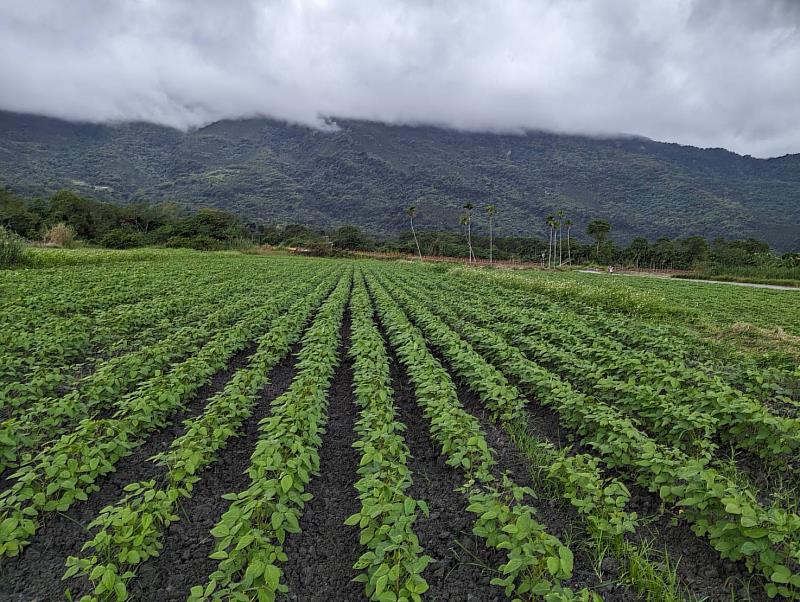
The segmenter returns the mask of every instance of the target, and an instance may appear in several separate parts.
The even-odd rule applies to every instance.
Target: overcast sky
[[[286,2],[193,0],[1,0],[0,5],[0,108],[89,121],[145,120],[187,129],[225,118],[260,115],[316,125],[326,116],[372,119],[397,123],[426,123],[473,130],[519,131],[525,128],[596,134],[626,133],[701,146],[719,146],[760,157],[800,151],[800,0],[507,0]]]

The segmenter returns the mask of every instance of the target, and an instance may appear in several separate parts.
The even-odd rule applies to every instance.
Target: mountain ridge
[[[323,131],[264,118],[224,120],[187,132],[148,123],[92,124],[0,111],[0,183],[25,196],[48,194],[64,187],[102,199],[120,202],[173,200],[194,207],[215,206],[250,218],[282,223],[300,222],[330,227],[351,223],[377,234],[393,234],[407,226],[403,208],[416,204],[420,228],[458,229],[458,215],[466,201],[479,207],[491,201],[498,206],[497,229],[505,235],[546,236],[545,215],[563,208],[579,236],[590,219],[603,218],[612,222],[612,237],[624,242],[636,236],[760,237],[779,250],[800,249],[800,153],[764,159],[720,149],[705,149],[628,135],[616,138],[578,136],[546,132],[503,134],[466,132],[429,126],[397,126],[367,121],[337,120],[337,131]],[[480,214],[476,226],[483,227]]]

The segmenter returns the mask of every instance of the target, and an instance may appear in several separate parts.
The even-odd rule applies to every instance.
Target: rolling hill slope
[[[466,133],[429,127],[390,126],[373,122],[339,121],[337,131],[323,132],[266,119],[222,121],[189,133],[144,123],[108,125],[73,123],[44,117],[0,112],[0,184],[29,197],[68,187],[102,199],[121,202],[174,200],[192,206],[213,206],[234,211],[246,217],[286,223],[301,222],[332,226],[353,222],[374,233],[391,234],[407,225],[402,208],[416,203],[421,228],[457,228],[459,210],[468,200],[479,206],[492,200],[498,207],[498,230],[504,234],[545,235],[544,215],[563,208],[581,233],[592,217],[611,220],[613,238],[702,235],[735,237],[756,236],[780,250],[800,249],[800,154],[763,160],[718,149],[702,149],[635,138],[600,139],[536,132],[520,135]]]

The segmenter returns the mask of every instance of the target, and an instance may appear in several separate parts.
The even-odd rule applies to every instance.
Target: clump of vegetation
[[[125,249],[139,247],[143,245],[142,237],[136,233],[125,229],[118,228],[109,231],[101,240],[100,244],[104,247],[112,249]]]
[[[479,280],[485,279],[498,284],[526,290],[568,303],[580,302],[629,315],[668,318],[679,317],[690,320],[696,317],[696,312],[677,305],[667,303],[664,297],[651,291],[634,289],[622,282],[610,279],[603,279],[602,287],[591,281],[584,282],[560,277],[556,279],[551,274],[538,271],[525,271],[517,273],[501,272],[471,272],[461,267],[451,269],[449,273],[463,277]]]
[[[26,246],[24,240],[13,232],[1,226],[0,227],[0,268],[6,268],[19,266],[24,264],[26,260]]]
[[[46,244],[63,248],[72,248],[75,243],[75,231],[73,227],[62,222],[59,222],[48,229],[45,233],[43,239]]]
[[[51,246],[69,248],[78,241],[114,249],[126,249],[149,246],[163,246],[209,250],[240,248],[251,245],[262,236],[264,230],[257,225],[245,224],[235,215],[214,209],[203,209],[191,212],[172,203],[163,203],[155,206],[144,203],[135,203],[123,206],[100,202],[63,189],[48,199],[22,200],[7,190],[0,189],[0,221],[20,236],[39,239],[43,235],[44,242]]]
[[[800,253],[791,253],[777,256],[763,250],[744,257],[737,256],[726,262],[718,261],[701,266],[697,272],[699,277],[722,281],[745,282],[755,282],[767,284],[800,286]]]
[[[207,251],[221,250],[225,247],[220,240],[211,237],[207,235],[196,235],[191,237],[181,236],[173,236],[166,241],[165,246],[172,248],[186,248]]]

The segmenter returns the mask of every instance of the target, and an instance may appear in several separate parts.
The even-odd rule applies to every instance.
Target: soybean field
[[[561,276],[403,262],[180,252],[0,273],[0,601],[311,601],[601,601],[800,600],[800,371],[791,353],[719,347],[704,329],[689,326],[709,307],[722,307],[716,288],[669,288],[672,302],[638,282],[634,292],[566,284]],[[759,329],[785,320],[789,347],[800,315],[800,293],[732,290],[741,308],[752,307]]]

